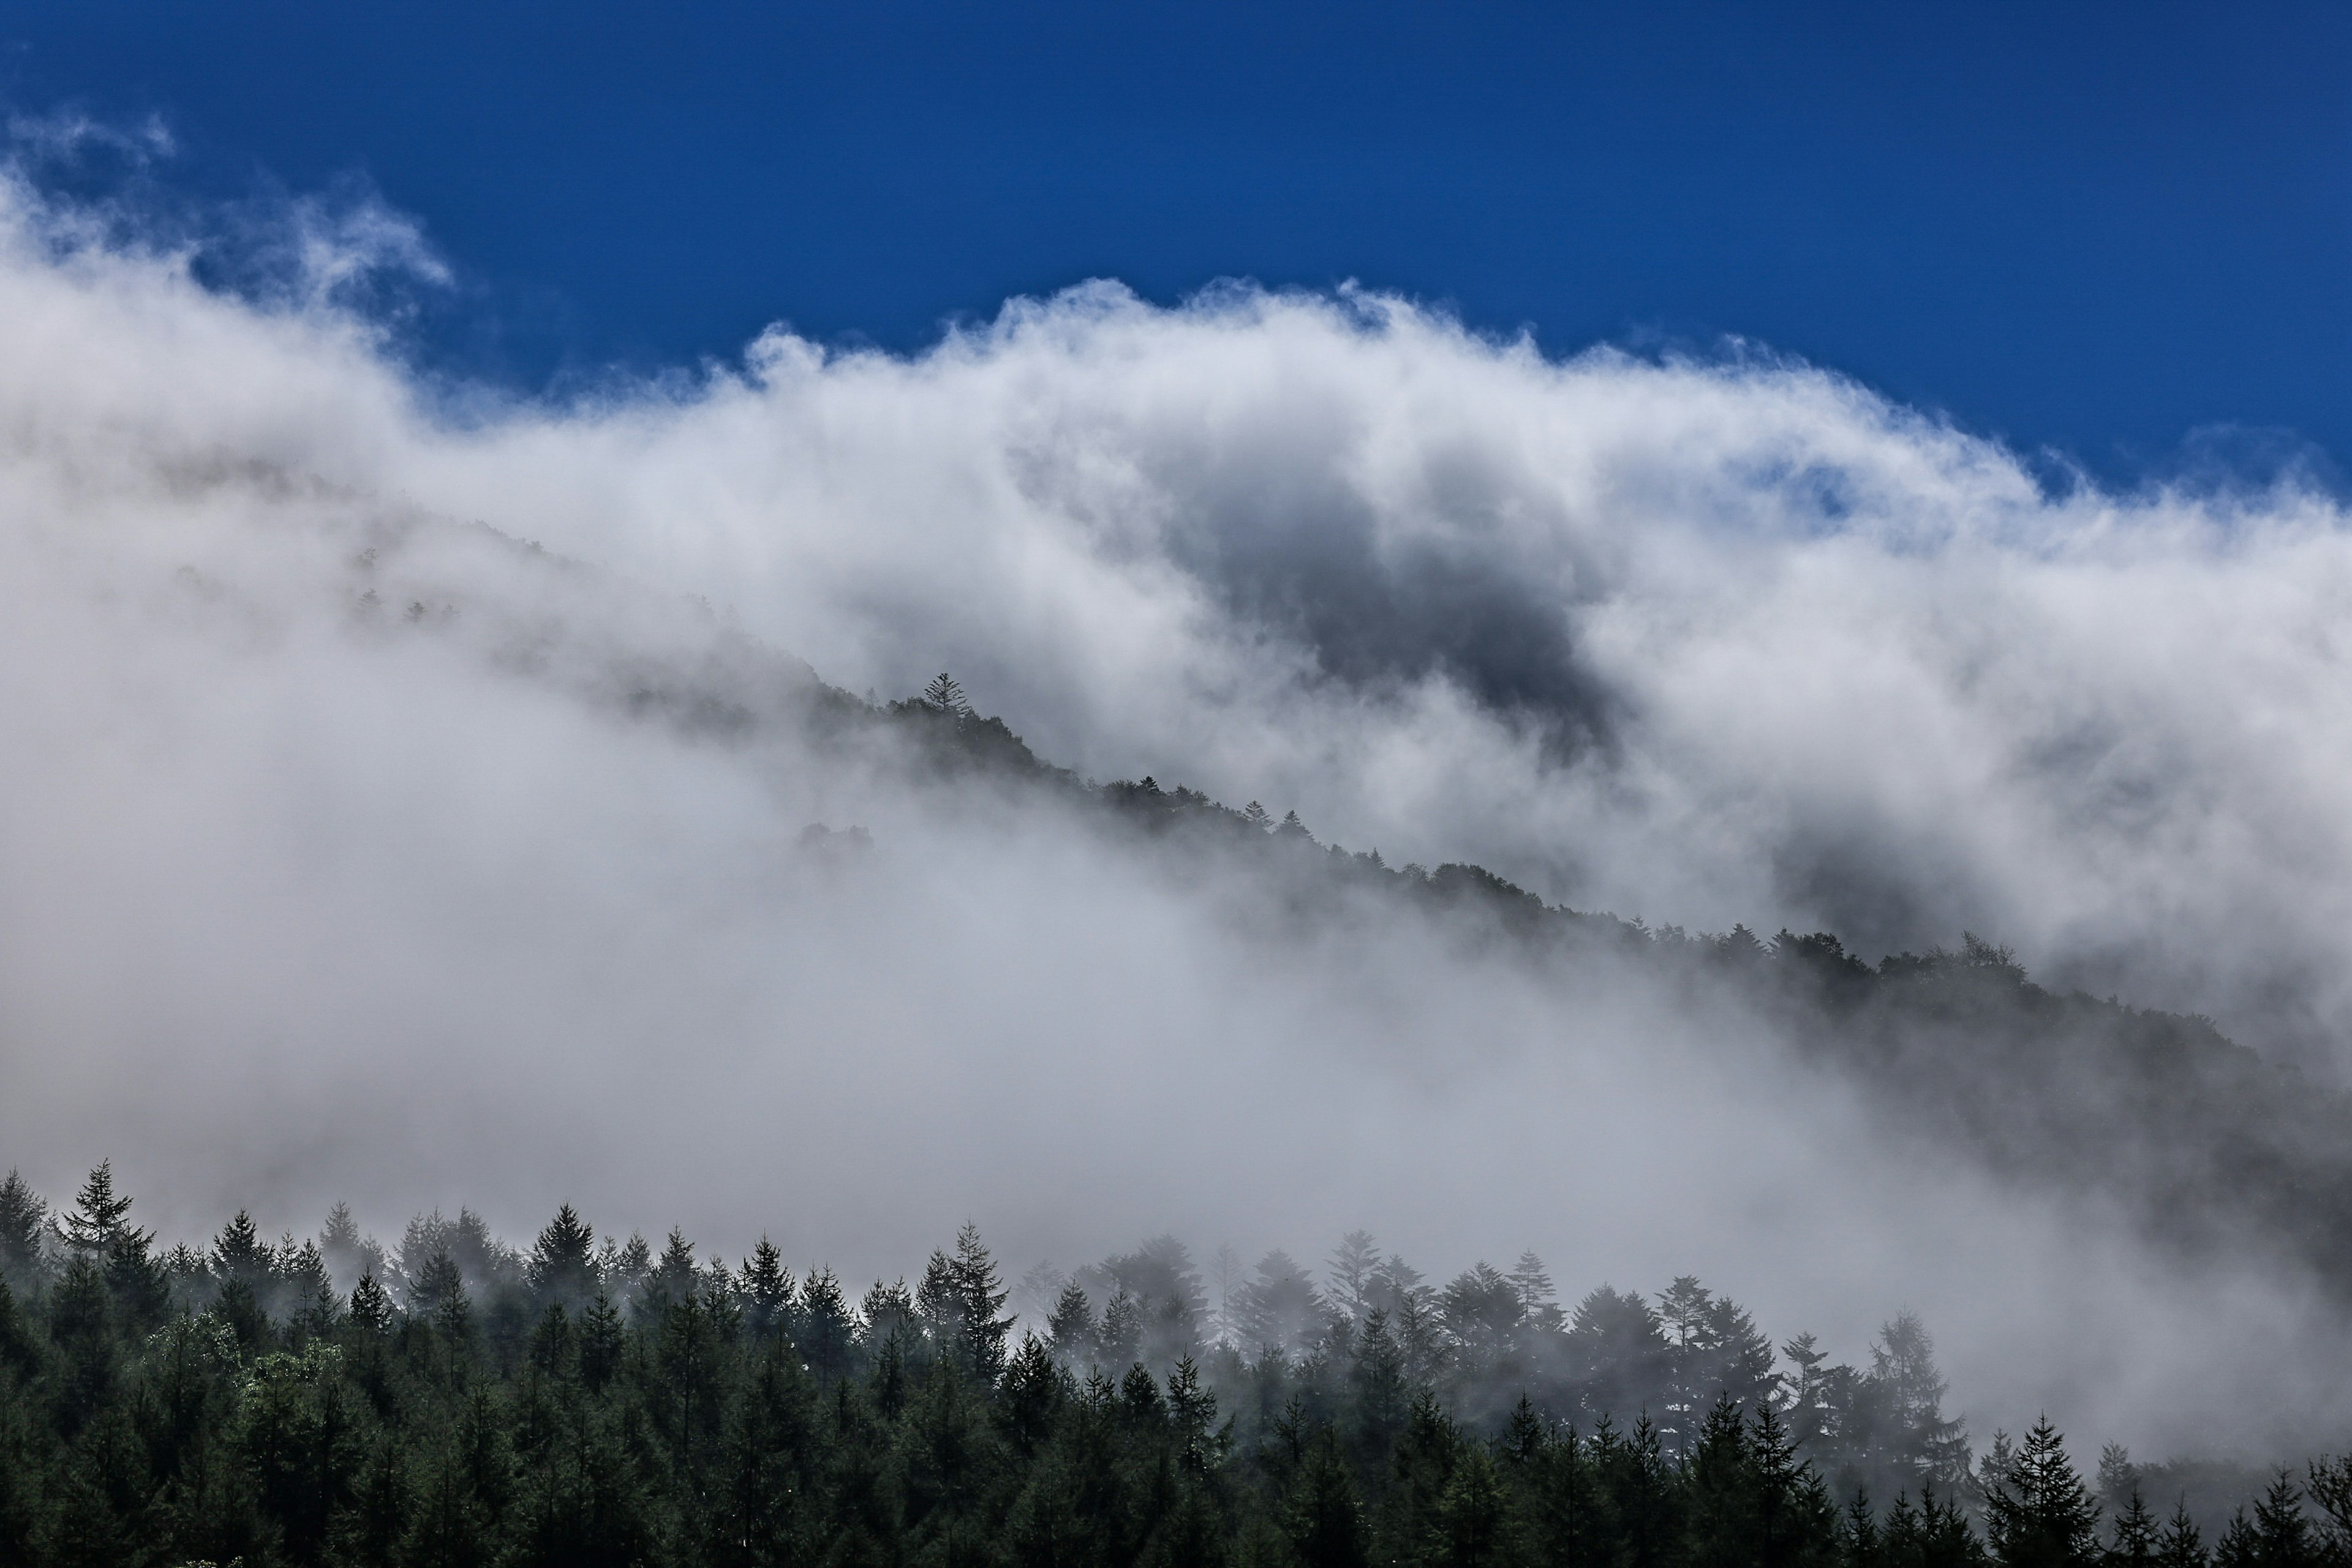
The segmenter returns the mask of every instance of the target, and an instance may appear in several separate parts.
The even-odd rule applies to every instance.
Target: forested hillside
[[[835,733],[882,728],[912,738],[924,765],[950,778],[990,777],[1068,795],[1111,826],[1166,848],[1183,864],[1259,872],[1261,897],[1295,924],[1344,921],[1356,900],[1416,911],[1428,920],[1430,942],[1512,942],[1553,969],[1564,998],[1594,966],[1626,961],[1677,987],[1761,1011],[1810,1060],[1864,1089],[1892,1125],[1967,1154],[2002,1179],[2036,1192],[2098,1195],[2137,1217],[2147,1238],[2189,1258],[2235,1256],[2310,1270],[2340,1302],[2352,1307],[2352,1093],[2231,1041],[2209,1017],[2142,1010],[2119,998],[2054,993],[2034,984],[2005,946],[1963,931],[1956,949],[1893,953],[1870,963],[1828,932],[1698,934],[1549,904],[1478,865],[1388,866],[1376,852],[1319,843],[1294,812],[1278,822],[1255,801],[1240,810],[1150,778],[1092,785],[1038,761],[1001,720],[977,717],[945,675],[926,697],[874,709],[835,692],[817,711]]]
[[[2323,1568],[2352,1560],[2352,1460],[2315,1459],[2212,1529],[2115,1448],[2086,1482],[2046,1421],[1972,1458],[1916,1318],[1888,1322],[1864,1367],[1830,1364],[1809,1335],[1774,1345],[1738,1304],[1685,1278],[1651,1297],[1599,1287],[1564,1310],[1538,1258],[1471,1268],[1439,1288],[1357,1232],[1317,1271],[1276,1251],[1245,1270],[1227,1253],[1202,1270],[1172,1237],[1024,1287],[1053,1302],[1039,1321],[1017,1321],[998,1264],[970,1226],[917,1277],[854,1292],[822,1266],[798,1277],[767,1241],[731,1266],[672,1231],[662,1247],[602,1238],[567,1205],[523,1252],[499,1242],[474,1215],[420,1216],[391,1250],[361,1235],[340,1205],[316,1238],[269,1242],[239,1213],[206,1246],[159,1247],[103,1163],[58,1215],[13,1173],[0,1189],[0,1561],[68,1563],[1079,1563],[1817,1565],[1821,1568],[2040,1568],[2160,1563],[2167,1568]]]

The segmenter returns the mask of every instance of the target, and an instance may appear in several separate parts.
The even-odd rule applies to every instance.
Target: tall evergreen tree
[[[746,1310],[746,1324],[755,1343],[765,1344],[779,1337],[790,1337],[794,1281],[777,1249],[764,1234],[742,1270],[740,1287]]]
[[[54,1232],[72,1251],[90,1258],[101,1258],[127,1240],[142,1247],[152,1239],[152,1234],[132,1228],[127,1217],[134,1200],[115,1192],[110,1160],[101,1160],[78,1194],[74,1208],[57,1216]]]
[[[2158,1521],[2147,1504],[2137,1480],[2133,1481],[2114,1518],[2109,1546],[2104,1560],[2109,1568],[2153,1568],[2162,1552]]]
[[[2200,1530],[2189,1512],[2183,1497],[2176,1501],[2176,1508],[2158,1542],[2158,1560],[2160,1568],[2208,1568],[2209,1554],[2203,1543]]]
[[[2003,1568],[2088,1568],[2101,1556],[2095,1531],[2100,1510],[2065,1453],[2063,1437],[2044,1416],[2036,1422],[1986,1498],[1987,1537],[1994,1556]]]
[[[0,1179],[0,1279],[27,1291],[37,1287],[46,1277],[43,1238],[48,1221],[47,1204],[11,1168],[4,1181]]]

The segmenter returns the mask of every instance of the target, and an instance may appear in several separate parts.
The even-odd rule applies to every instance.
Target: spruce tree
[[[1060,1363],[1076,1370],[1092,1365],[1099,1352],[1097,1328],[1086,1290],[1075,1279],[1065,1284],[1047,1321],[1046,1346]]]
[[[1369,1568],[1369,1534],[1352,1474],[1335,1446],[1328,1436],[1310,1445],[1291,1491],[1286,1512],[1289,1542],[1302,1568]]]
[[[1533,1327],[1545,1333],[1557,1332],[1565,1327],[1565,1315],[1559,1306],[1554,1285],[1540,1258],[1530,1249],[1523,1252],[1510,1274],[1511,1282],[1520,1300],[1523,1316]]]
[[[1349,1322],[1360,1325],[1375,1304],[1370,1294],[1381,1258],[1373,1235],[1359,1228],[1346,1234],[1329,1259],[1332,1303]]]
[[[588,1304],[579,1334],[579,1369],[583,1383],[592,1394],[601,1393],[620,1371],[627,1340],[619,1311],[608,1296],[601,1291]]]
[[[2095,1530],[2100,1511],[2064,1451],[2063,1437],[2044,1416],[2037,1422],[1986,1497],[1989,1544],[2002,1568],[2086,1568],[2100,1557]]]
[[[2116,1513],[2111,1529],[2111,1541],[2104,1561],[2112,1568],[2153,1568],[2160,1552],[2158,1521],[2148,1508],[2136,1479],[2129,1484],[2123,1504]]]
[[[152,1233],[139,1232],[129,1225],[127,1216],[134,1200],[115,1193],[110,1160],[103,1160],[91,1173],[78,1194],[74,1209],[58,1215],[54,1233],[72,1250],[86,1257],[101,1258],[128,1237],[142,1247],[152,1239]]]
[[[2189,1513],[2184,1497],[2177,1500],[2175,1510],[2158,1542],[2158,1560],[2160,1568],[2208,1568],[2209,1555],[2203,1544],[2200,1529]]]
[[[560,1304],[575,1310],[594,1294],[600,1283],[595,1256],[593,1230],[566,1201],[537,1237],[525,1267],[525,1280],[541,1305]]]
[[[740,1288],[746,1309],[746,1324],[755,1342],[763,1345],[779,1338],[790,1338],[794,1283],[791,1271],[783,1266],[779,1251],[764,1234],[742,1270]]]
[[[357,1328],[369,1334],[383,1335],[392,1328],[394,1309],[390,1299],[371,1272],[362,1276],[352,1294],[348,1319]]]
[[[2234,1510],[2216,1545],[2212,1556],[2213,1568],[2266,1568],[2263,1562],[2259,1534],[2242,1506]]]
[[[975,1225],[966,1222],[958,1234],[949,1279],[957,1302],[960,1335],[966,1364],[984,1384],[992,1384],[1003,1371],[1005,1358],[1004,1344],[1014,1320],[1002,1313],[1008,1297],[995,1264]]]
[[[27,1291],[38,1287],[46,1276],[43,1241],[48,1220],[47,1204],[26,1184],[14,1167],[0,1183],[0,1279]]]
[[[957,719],[968,718],[973,711],[961,685],[943,670],[925,689],[919,700],[935,710]]]
[[[842,1378],[852,1367],[856,1348],[856,1325],[837,1278],[830,1268],[820,1268],[811,1274],[802,1288],[796,1327],[796,1345],[811,1369],[827,1381]]]
[[[276,1258],[269,1245],[260,1237],[249,1213],[242,1209],[221,1229],[212,1247],[211,1266],[222,1282],[234,1280],[258,1293],[275,1269]]]
[[[2315,1568],[2320,1560],[2319,1543],[2303,1506],[2303,1495],[2287,1472],[2281,1470],[2263,1497],[2257,1500],[2253,1519],[2263,1568]]]

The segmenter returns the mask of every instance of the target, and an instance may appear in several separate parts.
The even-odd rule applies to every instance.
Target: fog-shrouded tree
[[[1331,1303],[1350,1324],[1360,1324],[1377,1304],[1370,1294],[1381,1258],[1375,1238],[1370,1231],[1359,1228],[1347,1233],[1331,1255],[1328,1265]]]
[[[1286,1252],[1277,1248],[1265,1255],[1239,1292],[1238,1330],[1244,1345],[1255,1352],[1301,1353],[1328,1333],[1333,1321],[1332,1310],[1310,1277]]]
[[[536,1238],[525,1264],[524,1278],[540,1310],[558,1304],[576,1315],[604,1285],[597,1263],[594,1231],[566,1201]]]
[[[243,1210],[204,1244],[156,1252],[107,1183],[80,1204],[84,1246],[58,1238],[37,1300],[0,1279],[0,1561],[578,1563],[1128,1563],[1132,1568],[1334,1563],[1589,1568],[2214,1568],[2184,1504],[2160,1530],[2143,1498],[2149,1476],[2111,1445],[2099,1484],[2135,1486],[2105,1516],[2046,1420],[2016,1443],[1997,1433],[1980,1469],[1922,1446],[1946,1429],[1927,1331],[1906,1313],[1881,1331],[1866,1370],[1834,1363],[1811,1335],[1788,1340],[1782,1375],[1758,1372],[1748,1314],[1687,1276],[1654,1296],[1601,1287],[1555,1322],[1547,1270],[1527,1256],[1510,1272],[1475,1263],[1436,1291],[1360,1231],[1333,1258],[1330,1295],[1280,1250],[1231,1287],[1241,1326],[1232,1338],[1166,1353],[1208,1301],[1187,1249],[1162,1236],[1065,1278],[1042,1327],[1008,1349],[1007,1292],[975,1228],[934,1253],[917,1287],[878,1282],[854,1311],[829,1268],[794,1275],[765,1237],[733,1268],[671,1231],[662,1250],[602,1245],[568,1207],[520,1255],[478,1226],[422,1215],[404,1242],[440,1244],[396,1281],[365,1270],[338,1296],[328,1242],[349,1247],[357,1227],[333,1222],[318,1241],[267,1241]],[[2352,1460],[2323,1458],[2245,1497],[2218,1556],[2242,1568],[2343,1568],[2352,1523]],[[123,1289],[126,1258],[171,1287],[160,1304]]]
[[[938,711],[959,719],[970,716],[973,711],[961,686],[949,673],[942,671],[925,687],[920,699],[924,705]]]
[[[47,1203],[12,1168],[0,1183],[0,1279],[21,1291],[35,1290],[47,1277],[45,1239],[49,1217]]]
[[[2158,1540],[2157,1560],[2161,1568],[2206,1568],[2210,1559],[2199,1526],[2190,1515],[2185,1497],[2177,1500],[2174,1510]]]
[[[1075,1372],[1083,1372],[1096,1365],[1100,1351],[1100,1336],[1087,1290],[1074,1279],[1064,1285],[1048,1318],[1045,1345],[1059,1364]]]
[[[763,1234],[741,1271],[740,1285],[744,1307],[744,1325],[756,1342],[763,1344],[792,1334],[794,1282],[792,1271],[784,1266],[781,1252]]]
[[[2088,1568],[2102,1556],[2096,1531],[2101,1510],[2065,1452],[2063,1436],[2045,1417],[2038,1419],[1990,1486],[1985,1500],[1986,1536],[1994,1559],[2005,1568]]]
[[[128,1215],[134,1203],[129,1195],[116,1194],[110,1158],[93,1169],[77,1195],[73,1208],[58,1215],[53,1227],[58,1239],[75,1253],[93,1258],[103,1257],[127,1240],[142,1247],[152,1240],[152,1233],[139,1231],[129,1224]]]

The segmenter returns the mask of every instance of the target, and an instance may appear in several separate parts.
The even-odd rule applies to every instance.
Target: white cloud
[[[1784,1331],[1822,1326],[1846,1352],[1904,1300],[1941,1326],[1965,1394],[2011,1407],[2104,1344],[2262,1405],[2311,1326],[2297,1298],[2233,1279],[2194,1283],[1920,1152],[1881,1148],[1837,1090],[1747,1045],[1753,1023],[1666,1011],[1633,980],[1562,1004],[1554,981],[1374,921],[1299,946],[1234,914],[1225,895],[1008,805],[950,803],[780,737],[730,746],[620,716],[634,682],[676,677],[766,700],[798,679],[699,616],[800,654],[841,685],[907,693],[943,666],[1056,761],[1257,799],[1391,860],[1472,858],[1573,902],[1705,927],[1828,924],[1872,946],[1996,935],[2035,964],[2301,1040],[2341,1037],[2352,826],[2343,661],[2352,552],[2338,509],[2308,492],[2047,496],[2008,454],[1804,366],[1547,359],[1388,300],[1223,291],[1170,311],[1103,284],[1024,303],[910,360],[763,336],[735,372],[556,406],[476,399],[454,420],[339,306],[341,256],[436,267],[410,227],[326,225],[316,286],[253,306],[198,287],[184,253],[106,244],[19,184],[0,187],[0,1043],[12,1075],[0,1145],[52,1180],[109,1148],[173,1224],[211,1223],[260,1184],[298,1203],[481,1203],[520,1227],[572,1194],[606,1224],[689,1223],[731,1249],[768,1224],[802,1254],[877,1268],[972,1213],[1017,1256],[1108,1247],[1159,1227],[1307,1250],[1361,1222],[1444,1268],[1535,1244],[1567,1284],[1705,1272]],[[876,858],[842,878],[793,853],[804,822],[873,826]],[[2069,1394],[2110,1424],[2177,1431],[2122,1373]],[[2204,1342],[2220,1301],[2251,1327],[2231,1355]]]

